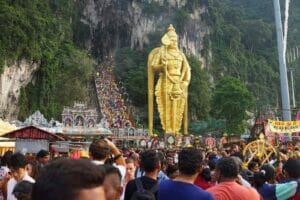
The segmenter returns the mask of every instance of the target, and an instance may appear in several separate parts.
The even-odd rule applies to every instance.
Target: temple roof
[[[26,127],[12,131],[2,136],[4,137],[13,138],[32,139],[43,139],[53,141],[64,141],[64,138],[61,137],[57,135],[46,131],[37,127],[33,126],[28,126]]]

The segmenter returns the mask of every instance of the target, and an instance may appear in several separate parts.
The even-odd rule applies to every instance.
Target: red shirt
[[[205,190],[213,186],[213,184],[205,180],[204,180],[202,176],[198,176],[195,181],[194,184],[199,187]]]
[[[207,191],[212,193],[216,200],[261,200],[261,196],[259,194],[254,188],[250,187],[251,188],[243,186],[237,183],[232,181],[233,182],[223,182],[219,184],[208,189]]]

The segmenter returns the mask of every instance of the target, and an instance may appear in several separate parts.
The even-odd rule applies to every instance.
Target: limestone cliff
[[[82,7],[80,7],[82,15],[79,19],[89,30],[90,35],[86,36],[78,35],[82,40],[85,47],[93,54],[94,58],[100,58],[106,56],[112,56],[118,48],[127,47],[134,49],[141,49],[146,48],[150,45],[149,41],[159,43],[169,24],[173,24],[179,36],[179,47],[186,53],[194,54],[206,67],[206,63],[201,55],[201,51],[204,45],[204,36],[210,32],[209,28],[205,23],[201,14],[208,12],[205,6],[190,6],[188,0],[85,0]],[[17,118],[18,110],[18,102],[21,87],[25,87],[34,77],[34,72],[38,69],[38,65],[24,60],[22,60],[10,66],[4,66],[1,76],[0,83],[0,117],[4,118],[8,120]],[[77,19],[69,19],[70,24]],[[81,2],[77,0],[73,2]]]
[[[145,1],[135,0],[130,1],[112,0],[105,0],[101,1],[93,0],[88,0],[85,5],[81,21],[90,26],[91,40],[85,45],[89,48],[96,49],[97,53],[103,56],[113,54],[114,50],[120,47],[128,46],[141,49],[148,46],[151,34],[157,34],[162,36],[169,24],[173,23],[179,35],[179,44],[180,48],[187,52],[195,55],[202,61],[201,51],[203,47],[204,36],[210,32],[209,28],[202,19],[202,14],[208,11],[205,6],[198,7],[194,7],[186,12],[188,14],[181,17],[182,12],[179,12],[187,5],[188,1],[186,0],[149,0]]]
[[[35,63],[30,63],[26,60],[22,60],[9,66],[5,65],[2,73],[0,77],[0,118],[3,118],[7,120],[17,119],[18,107],[18,101],[20,93],[20,88],[25,86],[32,80],[34,73],[38,68],[38,65]]]

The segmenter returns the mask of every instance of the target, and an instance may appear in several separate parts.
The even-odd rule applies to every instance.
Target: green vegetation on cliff
[[[249,1],[245,0],[232,0],[220,1],[208,0],[208,11],[206,19],[212,28],[212,33],[209,38],[211,42],[211,46],[213,56],[212,65],[212,73],[215,79],[219,79],[223,74],[239,78],[255,96],[256,100],[256,106],[253,112],[265,111],[268,108],[279,108],[278,116],[281,116],[280,110],[281,100],[279,85],[279,69],[275,25],[273,1],[269,0],[264,1],[256,0]],[[290,6],[288,41],[287,50],[299,45],[300,39],[300,30],[296,27],[300,27],[300,1],[291,1]],[[284,13],[284,5],[281,5],[281,12]],[[292,112],[293,116],[297,113]],[[299,100],[299,92],[298,94],[298,102]],[[284,15],[282,18],[284,22]]]
[[[154,32],[148,35],[149,42],[143,50],[129,49],[131,37],[130,32],[132,24],[123,19],[128,11],[130,1],[114,1],[106,8],[102,10],[103,20],[92,29],[81,21],[83,9],[86,5],[84,0],[67,1],[63,0],[46,0],[42,1],[34,0],[1,0],[0,5],[0,71],[5,63],[9,64],[19,59],[25,58],[40,64],[40,68],[33,81],[25,88],[21,88],[21,95],[19,103],[20,109],[19,116],[22,120],[38,108],[48,118],[52,117],[59,119],[63,106],[69,106],[75,101],[89,101],[88,86],[93,70],[93,58],[100,58],[106,55],[112,55],[116,47],[117,49],[115,56],[116,62],[115,72],[117,79],[122,81],[136,110],[137,117],[143,123],[147,124],[147,80],[146,67],[147,57],[150,50],[160,45],[160,39],[166,26],[170,23],[174,24],[180,37],[190,30],[186,26],[191,26],[192,16],[196,8],[205,7],[206,12],[201,15],[201,19],[209,26],[210,34],[205,36],[202,54],[206,62],[206,66],[201,66],[199,59],[189,55],[188,59],[193,72],[189,92],[189,116],[191,120],[196,120],[194,130],[204,121],[211,122],[215,120],[228,121],[227,115],[222,115],[216,111],[215,92],[220,90],[221,85],[216,84],[224,77],[235,77],[254,97],[254,106],[245,106],[250,111],[256,113],[269,107],[274,108],[280,108],[279,76],[273,6],[273,0],[188,0],[185,6],[179,7],[167,5],[167,0],[162,5],[155,1],[135,1],[149,19],[163,19]],[[299,45],[300,35],[300,1],[291,1],[288,40],[288,49]],[[230,132],[241,132],[243,124],[239,121],[241,126],[231,127]],[[299,86],[300,76],[296,69],[295,78],[295,84]],[[89,52],[85,50],[88,40],[92,44]],[[300,60],[287,66],[297,68]],[[296,98],[299,102],[300,86],[296,90]]]
[[[78,36],[73,33],[71,19],[76,22],[78,12],[74,12],[78,6],[75,1],[55,1],[47,0],[43,1],[35,0],[14,0],[16,1],[3,0],[0,3],[0,67],[1,70],[5,62],[10,63],[23,58],[39,63],[40,67],[36,73],[35,80],[26,87],[21,89],[21,94],[19,102],[20,111],[19,118],[23,119],[38,109],[48,118],[53,117],[59,120],[63,106],[72,105],[74,100],[81,101],[88,100],[87,87],[88,81],[93,69],[93,61],[88,55],[86,51],[75,46],[73,41],[73,37]]]
[[[254,105],[244,107],[256,114],[266,111],[267,108],[280,109],[281,99],[279,89],[279,69],[278,65],[276,35],[274,21],[273,1],[269,0],[265,1],[255,0],[251,1],[245,0],[227,0],[223,1],[211,0],[203,1],[188,1],[185,7],[176,8],[156,3],[152,3],[146,6],[147,2],[141,2],[143,8],[149,16],[158,14],[154,10],[164,11],[164,23],[174,23],[179,36],[186,32],[186,23],[191,19],[190,14],[196,7],[206,6],[207,11],[201,15],[203,20],[209,25],[211,34],[204,38],[204,47],[202,54],[207,61],[211,60],[210,67],[205,70],[200,70],[200,65],[192,71],[198,70],[198,73],[193,73],[192,82],[189,91],[189,101],[190,119],[205,120],[217,119],[226,120],[228,124],[227,131],[236,132],[241,133],[245,125],[240,117],[236,116],[235,126],[230,122],[234,121],[227,114],[221,115],[216,112],[216,102],[207,95],[203,95],[198,91],[206,91],[195,89],[195,85],[204,85],[199,83],[195,83],[200,74],[210,74],[216,84],[223,76],[236,77],[245,87],[245,91],[250,91],[249,95],[254,96]],[[299,3],[293,2],[290,6],[290,23],[289,42],[288,46],[295,46],[300,34],[298,29],[293,27],[300,25],[299,12],[294,12],[300,9]],[[134,88],[138,88],[146,83],[145,76],[140,84],[126,84],[127,89],[130,91]],[[214,96],[214,92],[219,90],[221,85],[209,85],[210,89]],[[137,98],[140,106],[146,103],[146,94],[142,94],[142,98]],[[159,43],[159,40],[150,40],[149,46],[154,45],[151,43]],[[124,70],[123,76],[127,77],[128,71]],[[136,63],[132,62],[129,64],[132,68]],[[212,106],[212,111],[210,115],[207,114],[211,108]],[[133,101],[135,102],[135,96],[132,92]],[[207,78],[201,80],[206,80],[205,84],[208,85]],[[125,82],[131,78],[124,78]],[[194,61],[190,59],[191,64]],[[142,75],[144,76],[145,68]],[[280,116],[280,112],[276,113]]]

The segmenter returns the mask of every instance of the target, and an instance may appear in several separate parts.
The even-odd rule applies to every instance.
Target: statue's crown
[[[171,23],[168,28],[168,33],[170,31],[174,31],[175,33],[175,29]]]
[[[172,24],[170,24],[167,30],[169,31],[167,32],[169,36],[170,35],[176,35],[177,36],[175,29]]]
[[[175,37],[173,36],[177,37],[177,35],[175,31],[175,29],[172,24],[170,24],[167,30],[167,31],[166,35],[165,33],[161,40],[162,44],[167,46],[170,45],[171,41],[170,43],[170,37]]]

